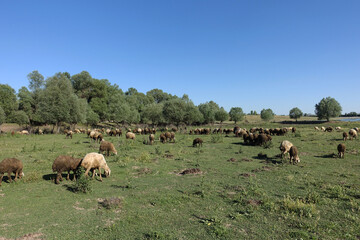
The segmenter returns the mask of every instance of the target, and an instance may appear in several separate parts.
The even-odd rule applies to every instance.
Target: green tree
[[[34,92],[35,92],[43,88],[45,83],[43,75],[42,75],[36,70],[33,71],[27,75],[27,77],[29,81],[29,88]]]
[[[263,119],[265,121],[269,121],[273,119],[275,115],[271,109],[263,109],[260,114],[261,114],[261,119]]]
[[[92,110],[90,106],[91,105],[87,105],[86,110],[86,122],[88,125],[95,126],[100,120],[99,115]]]
[[[222,124],[222,122],[227,120],[229,119],[229,115],[226,110],[222,107],[217,111],[215,113],[215,118],[216,120],[221,122]]]
[[[81,98],[85,98],[89,104],[93,95],[94,81],[90,74],[86,71],[82,71],[81,73],[73,75],[71,78],[71,82],[77,96]]]
[[[315,105],[315,113],[317,116],[319,120],[325,119],[328,121],[329,121],[331,117],[337,117],[341,115],[342,108],[340,104],[334,98],[328,97],[327,98],[323,98],[319,103]]]
[[[1,106],[0,107],[0,125],[2,125],[5,121],[5,114]]]
[[[0,108],[1,106],[5,114],[6,118],[11,115],[14,111],[18,109],[18,105],[17,100],[15,93],[15,90],[8,85],[6,84],[0,84]]]
[[[204,122],[204,118],[198,107],[194,105],[194,104],[190,101],[186,103],[186,112],[184,118],[185,123],[189,125],[196,124],[200,124]]]
[[[163,111],[163,103],[151,103],[153,104],[146,105],[142,113],[142,121],[143,123],[147,123],[151,122],[154,125],[160,124],[160,123],[164,122]]]
[[[170,94],[166,93],[159,89],[153,89],[149,91],[145,94],[148,96],[152,98],[153,98],[156,103],[160,103],[164,101],[168,100],[173,97]]]
[[[177,125],[178,126],[182,121],[183,123],[185,119],[186,109],[186,104],[183,100],[179,99],[171,99],[165,102],[164,101],[163,114],[167,123],[172,123]]]
[[[299,108],[295,107],[296,108],[292,108],[289,112],[289,116],[291,119],[295,119],[297,123],[297,119],[303,116],[303,113]]]
[[[244,113],[241,107],[232,107],[230,110],[229,114],[230,118],[230,120],[235,122],[235,125],[238,121],[242,121],[244,117],[245,114]]]
[[[208,102],[201,104],[198,106],[200,111],[203,115],[205,124],[210,123],[214,123],[215,121],[215,113],[219,110],[221,109],[219,107],[215,102],[211,101],[209,102]]]
[[[14,111],[10,116],[9,114],[8,121],[14,123],[15,123],[21,126],[21,125],[25,125],[29,124],[29,118],[25,112],[21,110],[19,111]]]

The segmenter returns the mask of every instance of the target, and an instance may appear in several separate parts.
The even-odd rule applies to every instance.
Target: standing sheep
[[[294,146],[292,146],[289,151],[290,157],[290,164],[293,163],[293,164],[301,162],[300,161],[298,154],[298,149]]]
[[[59,184],[59,180],[61,181],[63,180],[61,174],[63,173],[62,172],[66,171],[68,172],[67,177],[66,179],[69,180],[70,171],[74,171],[73,172],[74,175],[73,180],[76,180],[75,172],[78,168],[80,166],[81,158],[74,158],[70,156],[62,155],[60,155],[55,159],[53,164],[52,167],[53,172],[57,172],[57,176],[55,182],[57,184]]]
[[[343,139],[345,142],[348,138],[348,133],[347,132],[343,132]]]
[[[350,129],[349,133],[350,139],[351,141],[354,137],[356,140],[357,136],[357,131],[354,129]]]
[[[338,154],[339,158],[344,158],[344,154],[346,149],[345,145],[341,143],[341,145],[340,143],[337,147],[338,150]]]
[[[282,158],[284,157],[286,153],[288,153],[290,149],[293,145],[292,143],[286,140],[285,140],[283,141],[282,141],[279,148],[281,152],[281,156]]]
[[[201,138],[197,138],[193,140],[193,147],[199,146],[202,147],[203,140]]]
[[[100,144],[99,151],[99,153],[104,153],[102,152],[106,151],[106,156],[107,156],[111,155],[108,153],[111,152],[115,154],[116,156],[117,154],[117,152],[113,144],[110,142],[103,140],[102,140]]]
[[[153,145],[155,139],[155,135],[154,134],[150,134],[149,137],[149,144],[152,145]]]
[[[92,178],[94,179],[95,174],[95,170],[98,169],[100,178],[100,181],[102,181],[101,170],[101,168],[103,168],[107,177],[110,176],[111,171],[107,164],[105,159],[103,155],[94,152],[92,153],[88,153],[84,158],[81,163],[82,164],[80,165],[86,169],[85,174],[85,176],[88,176],[88,173],[92,168],[93,170],[92,174],[93,172]]]
[[[10,183],[12,182],[11,173],[14,173],[15,175],[15,181],[16,181],[18,177],[20,180],[23,175],[24,177],[23,171],[22,173],[23,166],[22,162],[19,160],[15,158],[7,158],[0,162],[0,175],[1,173],[0,180],[0,185],[1,187],[2,180],[5,173],[9,174],[7,175]]]

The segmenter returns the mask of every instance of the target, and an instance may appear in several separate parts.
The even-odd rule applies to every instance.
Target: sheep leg
[[[55,182],[57,184],[59,184],[59,181],[61,176],[61,172],[58,172],[57,175]]]
[[[18,171],[15,172],[15,177],[14,181],[17,181],[18,175]]]
[[[69,169],[66,180],[69,180],[70,178],[70,171]]]
[[[101,168],[100,167],[98,168],[100,179],[101,183],[102,181]],[[94,169],[94,171],[95,171],[95,170]]]
[[[93,169],[92,174],[92,179],[94,179],[95,175],[95,170],[97,169]]]
[[[73,172],[73,181],[76,181],[76,173],[74,169]]]
[[[87,177],[88,177],[88,173],[90,170],[90,168],[88,168],[87,170],[86,168],[85,175]]]
[[[12,182],[11,173],[11,172],[12,171],[8,172],[8,177],[10,184]]]
[[[0,177],[0,187],[1,185],[4,174],[3,172]]]

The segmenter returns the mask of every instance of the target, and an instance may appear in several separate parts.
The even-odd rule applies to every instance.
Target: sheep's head
[[[111,173],[111,171],[109,167],[107,165],[105,168],[105,173],[106,177],[109,177]]]
[[[117,151],[115,150],[114,149],[114,154],[117,155]]]

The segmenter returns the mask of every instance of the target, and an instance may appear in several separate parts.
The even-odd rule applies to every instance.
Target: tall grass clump
[[[76,181],[71,188],[73,192],[80,193],[87,193],[92,191],[91,181],[89,177],[86,177],[84,173],[85,173],[83,168],[79,168],[76,172]]]

